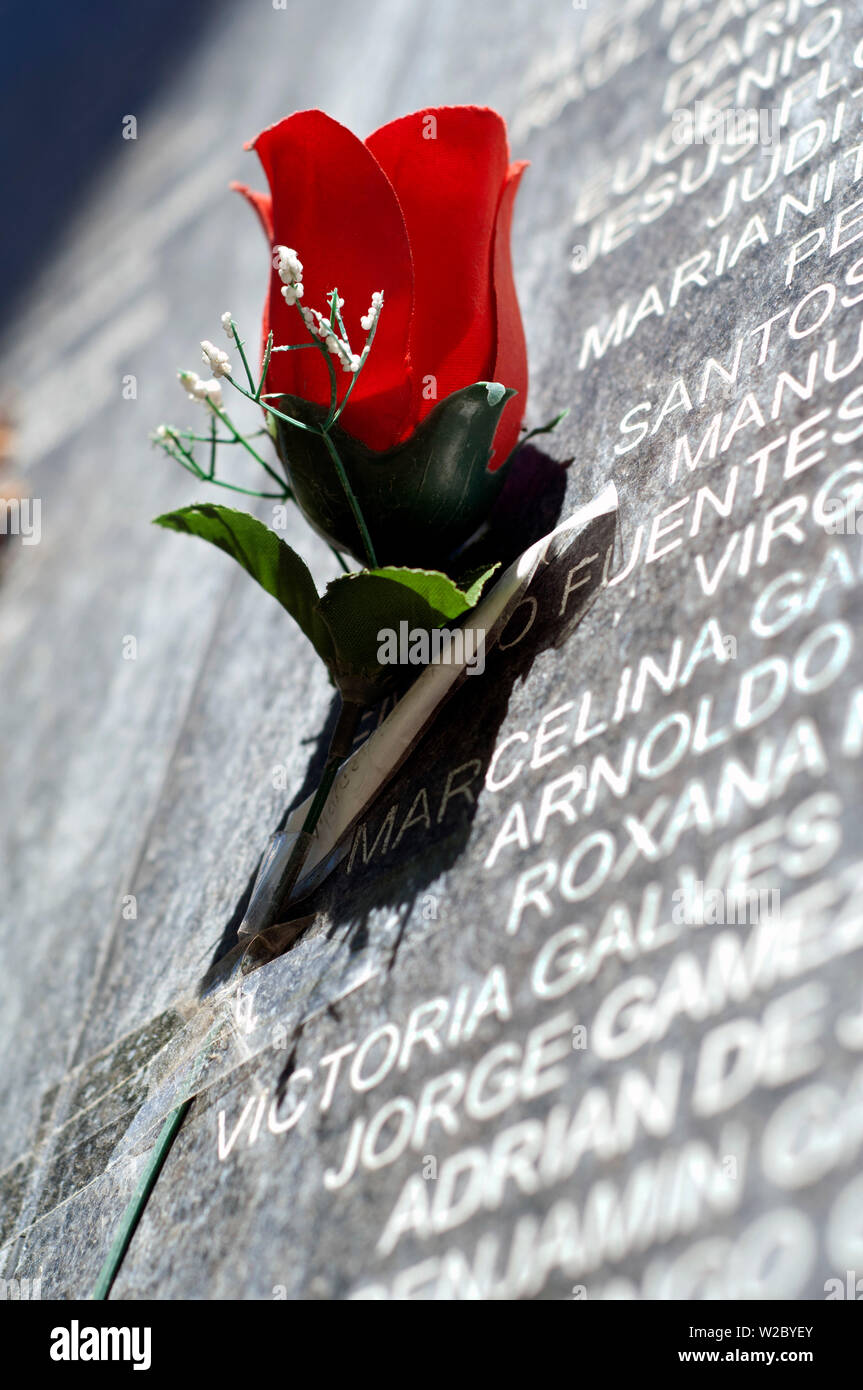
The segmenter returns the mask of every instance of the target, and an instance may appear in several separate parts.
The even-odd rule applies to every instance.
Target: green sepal
[[[371,536],[379,565],[446,567],[449,557],[485,522],[507,476],[510,460],[489,472],[493,439],[505,404],[516,392],[497,383],[479,382],[454,393],[438,403],[404,443],[378,453],[346,434],[337,423],[330,432]],[[297,429],[280,420],[277,424],[277,446],[293,494],[311,526],[335,547],[364,561],[365,555],[358,527],[324,440],[312,431]],[[292,396],[282,396],[278,408],[307,425],[320,426],[326,418],[326,409]]]

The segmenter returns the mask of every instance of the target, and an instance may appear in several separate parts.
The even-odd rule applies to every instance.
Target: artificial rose
[[[503,477],[492,478],[516,445],[526,402],[527,374],[526,348],[512,272],[510,237],[514,201],[525,162],[511,163],[504,120],[492,110],[475,107],[442,107],[420,111],[384,126],[363,141],[321,111],[298,112],[266,130],[253,143],[269,180],[269,195],[235,185],[255,206],[269,243],[295,247],[303,263],[303,304],[322,308],[334,286],[345,301],[343,314],[349,338],[362,345],[361,321],[374,290],[383,291],[383,308],[371,351],[338,424],[352,480],[364,471],[379,484],[359,497],[372,535],[380,540],[378,560],[388,563],[440,562],[484,520]],[[295,438],[279,445],[293,491],[311,523],[333,542],[358,554],[356,528],[320,449],[304,459]],[[323,411],[330,403],[330,376],[320,351],[275,353],[265,389],[288,396],[296,416],[303,401]],[[264,340],[271,328],[277,345],[290,345],[309,340],[299,313],[282,296],[282,282],[273,270],[264,317]],[[490,393],[484,434],[479,427],[486,397],[455,394],[482,382],[500,383],[508,394]],[[457,452],[475,455],[472,478],[458,477]],[[430,466],[430,481],[423,495],[416,497],[416,473]]]

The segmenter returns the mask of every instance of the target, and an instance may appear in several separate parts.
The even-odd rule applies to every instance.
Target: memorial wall
[[[111,1299],[814,1299],[856,1297],[863,1275],[862,676],[859,612],[863,551],[863,5],[802,0],[438,5],[371,4],[222,11],[137,125],[96,178],[3,345],[17,391],[18,471],[42,510],[38,545],[10,535],[0,590],[0,668],[3,672],[3,1022],[0,1275],[41,1282],[42,1298],[85,1298],[94,1287],[167,1117],[192,1098],[113,1279]],[[337,700],[302,635],[219,554],[147,524],[204,493],[150,448],[147,431],[182,410],[173,378],[228,304],[253,344],[267,275],[258,229],[227,180],[256,181],[242,142],[295,108],[320,107],[361,135],[408,110],[467,103],[493,106],[507,119],[513,158],[529,160],[515,211],[512,254],[531,367],[526,424],[568,416],[524,445],[494,512],[495,536],[507,563],[554,532],[478,671],[437,707],[423,734],[340,835],[313,887],[290,907],[265,950],[237,936],[269,837],[318,784]],[[284,533],[324,584],[335,561],[294,510]],[[391,696],[365,713],[354,742],[379,739],[395,705]]]

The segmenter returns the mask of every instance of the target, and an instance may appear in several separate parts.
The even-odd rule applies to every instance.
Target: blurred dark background
[[[206,27],[226,8],[225,0],[185,0],[180,6],[168,0],[137,0],[132,5],[103,0],[44,6],[0,0],[0,180],[5,208],[0,223],[0,308],[5,319],[20,303],[30,277],[45,260],[55,239],[62,236],[64,224],[87,194],[90,181],[111,149],[122,139],[122,117],[129,111],[144,117],[163,83],[189,58]]]

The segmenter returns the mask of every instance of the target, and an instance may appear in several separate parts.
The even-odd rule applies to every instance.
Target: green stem
[[[293,500],[293,492],[274,474],[282,490],[278,493],[265,493],[252,489],[244,488],[208,475],[197,463],[189,452],[175,438],[174,443],[179,452],[165,444],[160,445],[164,451],[176,462],[198,480],[245,495],[270,500],[284,501]]]
[[[237,431],[227,414],[216,406],[211,404],[210,408],[212,412],[231,432],[237,443],[241,444],[246,450],[263,468],[272,479],[281,486],[282,481],[279,476],[258,453],[243,435]]]
[[[375,320],[364,347],[359,368],[356,372],[352,374],[352,379],[344,396],[341,403],[329,423],[330,425],[336,422],[342,413],[349,399],[358,378],[364,366],[374,340],[380,318],[380,312]]]
[[[374,547],[358,502],[352,489],[343,464],[329,433],[323,428],[320,433],[330,454],[350,505],[362,538],[369,568],[376,570],[378,566]]]
[[[224,378],[242,395],[255,404],[259,404],[267,412],[293,426],[311,433],[318,433],[317,429],[291,417],[286,415],[275,408],[267,405],[263,396],[259,399],[242,388],[231,376]],[[280,396],[284,393],[265,393]]]
[[[170,448],[163,444],[162,447],[179,462],[188,467],[202,479],[206,479],[206,475],[197,463],[192,452],[185,447],[176,435],[170,436],[171,444]]]
[[[272,330],[269,330],[263,361],[260,380],[255,395],[256,401],[260,401],[262,391],[265,383],[273,349],[274,336]]]
[[[120,1226],[100,1271],[96,1284],[90,1296],[91,1300],[106,1301],[153,1189],[176,1136],[191,1105],[191,1100],[186,1100],[169,1114],[152,1150],[137,1187],[121,1219]]]
[[[354,374],[340,407],[338,400],[338,384],[334,366],[327,348],[308,328],[303,317],[301,304],[297,303],[297,311],[312,339],[309,343],[291,345],[284,350],[293,350],[298,347],[315,346],[323,353],[330,378],[330,408],[323,426],[317,428],[308,426],[267,404],[263,389],[272,351],[283,350],[272,346],[272,332],[268,337],[262,376],[254,395],[250,395],[230,375],[226,379],[241,393],[275,417],[298,428],[321,434],[335,467],[361,535],[369,567],[377,569],[377,559],[368,528],[337,449],[328,432],[332,424],[338,419],[353,389],[359,370]],[[241,443],[246,443],[237,433],[227,416],[212,405],[212,409]],[[344,329],[338,309],[337,289],[331,300],[331,319],[337,319],[344,335]],[[246,447],[276,481],[280,482],[279,478],[247,443]],[[367,340],[364,351],[363,364],[375,335],[377,319]],[[235,339],[248,375],[248,369],[236,329],[232,322]],[[341,556],[335,551],[344,570],[348,571]]]
[[[119,1227],[101,1269],[90,1298],[97,1301],[106,1301],[150,1196],[175,1139],[195,1097],[188,1096],[169,1113],[158,1136],[133,1194],[122,1216]],[[207,1050],[220,1025],[216,1023],[208,1035],[194,1065],[188,1089],[194,1088],[207,1054]]]
[[[173,436],[191,442],[210,443],[212,436],[199,434],[186,430],[171,431]],[[216,444],[223,446],[233,445],[243,441],[234,437],[216,436]],[[260,429],[252,432],[245,438],[252,438],[268,434],[267,429]]]
[[[335,369],[331,355],[323,343],[317,344],[323,352],[330,378],[331,397],[328,415],[323,428],[328,430],[335,417],[338,403],[338,384]]]
[[[349,343],[347,331],[344,324],[340,310],[336,299],[335,310],[335,317],[340,334],[345,343]]]
[[[195,465],[191,465],[185,461],[184,457],[166,450],[171,458],[187,471],[200,480],[207,480],[202,470]]]
[[[240,494],[268,500],[289,501],[293,500],[293,493],[285,485],[280,493],[267,493],[241,487],[216,478],[209,478],[199,471],[198,476],[212,485],[224,488]]]
[[[234,339],[252,392],[256,392],[255,382],[244,351],[244,346],[240,339],[236,324],[231,320],[231,326]]]
[[[324,428],[328,428],[335,416],[338,400],[338,385],[335,371],[329,351],[324,344],[305,322],[301,305],[297,301],[296,308],[304,327],[311,337],[311,341],[297,346],[314,346],[322,352],[330,378],[330,406]],[[336,314],[337,294],[336,290],[336,298],[331,300],[331,323]]]

